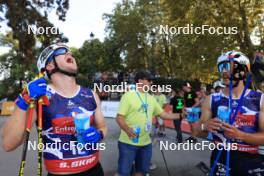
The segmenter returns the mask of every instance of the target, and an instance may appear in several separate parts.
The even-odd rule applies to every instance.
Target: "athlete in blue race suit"
[[[244,82],[249,82],[250,64],[249,60],[245,55],[240,52],[231,51],[219,56],[217,63],[218,69],[226,86],[222,92],[212,94],[206,98],[202,108],[201,120],[199,121],[199,125],[195,126],[194,134],[197,135],[206,137],[209,131],[213,133],[213,140],[215,144],[224,143],[227,141],[231,146],[230,152],[226,148],[221,151],[221,149],[216,149],[212,151],[211,160],[211,175],[215,175],[219,176],[228,174],[232,176],[264,176],[264,161],[262,156],[258,152],[258,146],[264,144],[264,114],[263,94],[246,88],[249,86]]]
[[[30,98],[36,100],[45,95],[48,97],[50,104],[43,107],[43,141],[44,147],[43,154],[45,166],[48,172],[48,176],[60,175],[83,176],[104,176],[103,170],[99,161],[99,151],[98,142],[102,140],[106,134],[106,126],[100,106],[100,101],[97,95],[88,88],[82,87],[76,83],[77,65],[75,59],[72,55],[68,47],[62,44],[53,44],[44,49],[40,55],[37,64],[39,72],[43,72],[46,76],[31,81],[27,86],[27,92]],[[3,146],[6,151],[11,151],[17,148],[23,140],[23,135],[25,131],[26,117],[28,106],[23,96],[19,95],[16,101],[16,107],[13,114],[6,123],[3,128]],[[82,116],[85,123],[79,124],[86,127],[78,131],[76,118]],[[33,118],[33,124],[36,120],[36,111]],[[50,81],[49,85],[46,80]]]

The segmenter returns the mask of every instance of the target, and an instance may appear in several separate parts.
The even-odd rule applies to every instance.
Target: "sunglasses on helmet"
[[[223,62],[218,65],[218,70],[221,74],[225,68],[226,71],[230,71],[231,70],[231,66],[230,62]]]
[[[58,50],[57,48],[49,58],[48,61],[49,62],[55,57],[61,55],[63,55],[69,52],[70,51],[66,48],[58,48]]]
[[[59,48],[55,50],[53,54],[54,58],[56,56],[63,55],[69,52],[70,51],[66,48]]]

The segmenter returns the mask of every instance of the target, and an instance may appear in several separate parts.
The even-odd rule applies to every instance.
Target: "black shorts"
[[[244,152],[234,151],[230,151],[229,173],[230,176],[264,176],[264,160],[263,156],[256,154],[252,154]],[[220,158],[218,162],[213,175],[221,176],[225,176],[226,174],[226,150],[223,150]],[[218,153],[218,150],[215,150],[212,152],[210,164],[211,162],[211,169]]]
[[[46,176],[104,176],[103,168],[102,167],[99,161],[94,167],[86,171],[80,173],[74,174],[63,175],[59,175],[48,173],[48,175]]]

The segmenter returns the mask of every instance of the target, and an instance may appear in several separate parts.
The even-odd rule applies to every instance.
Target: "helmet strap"
[[[239,81],[241,81],[237,79],[233,79],[231,82],[230,80],[230,84],[233,84],[233,88],[235,88],[239,85]],[[234,80],[234,84],[233,83]]]
[[[52,72],[47,72],[48,77],[51,78],[51,75],[57,72],[59,72],[68,76],[75,77],[77,76],[77,73],[74,73],[66,71],[58,67],[58,65],[55,58],[53,58],[55,68],[52,70],[50,71]]]
[[[246,78],[247,73],[247,69],[244,67],[239,66],[235,68],[235,64],[234,57],[235,56],[231,55],[230,54],[229,59],[231,67],[230,72],[231,76],[230,83],[231,85],[232,83],[234,88],[238,86],[239,82],[242,80],[244,81]],[[244,74],[240,73],[243,72],[244,72]],[[235,81],[234,85],[233,82],[233,81]]]

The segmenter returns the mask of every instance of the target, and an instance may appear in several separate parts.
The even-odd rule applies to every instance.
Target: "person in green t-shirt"
[[[184,114],[182,113],[184,106],[184,102],[183,98],[184,94],[183,90],[177,89],[178,90],[173,90],[174,94],[170,101],[170,105],[172,105],[172,111],[173,113],[177,113],[179,114],[181,118],[173,121],[174,123],[175,129],[177,134],[176,139],[176,140],[178,143],[182,143],[183,141],[182,133],[181,128],[181,124]]]
[[[164,119],[178,119],[180,115],[176,114],[170,114],[163,111],[163,110],[153,96],[146,92],[151,86],[152,81],[152,77],[150,73],[146,71],[140,71],[135,74],[136,90],[127,92],[122,96],[116,120],[121,129],[121,133],[119,138],[118,147],[119,151],[118,170],[118,176],[129,176],[132,168],[133,162],[135,162],[136,169],[135,167],[136,176],[142,176],[148,173],[152,154],[152,147],[150,135],[151,129],[152,118],[157,115]]]
[[[153,93],[154,93],[154,96],[156,100],[162,109],[164,108],[167,103],[167,101],[165,95],[161,93],[157,88]],[[158,136],[161,136],[162,137],[166,135],[165,132],[165,127],[163,119],[159,118],[161,117],[156,116],[157,121],[156,124],[156,130],[158,127]]]

